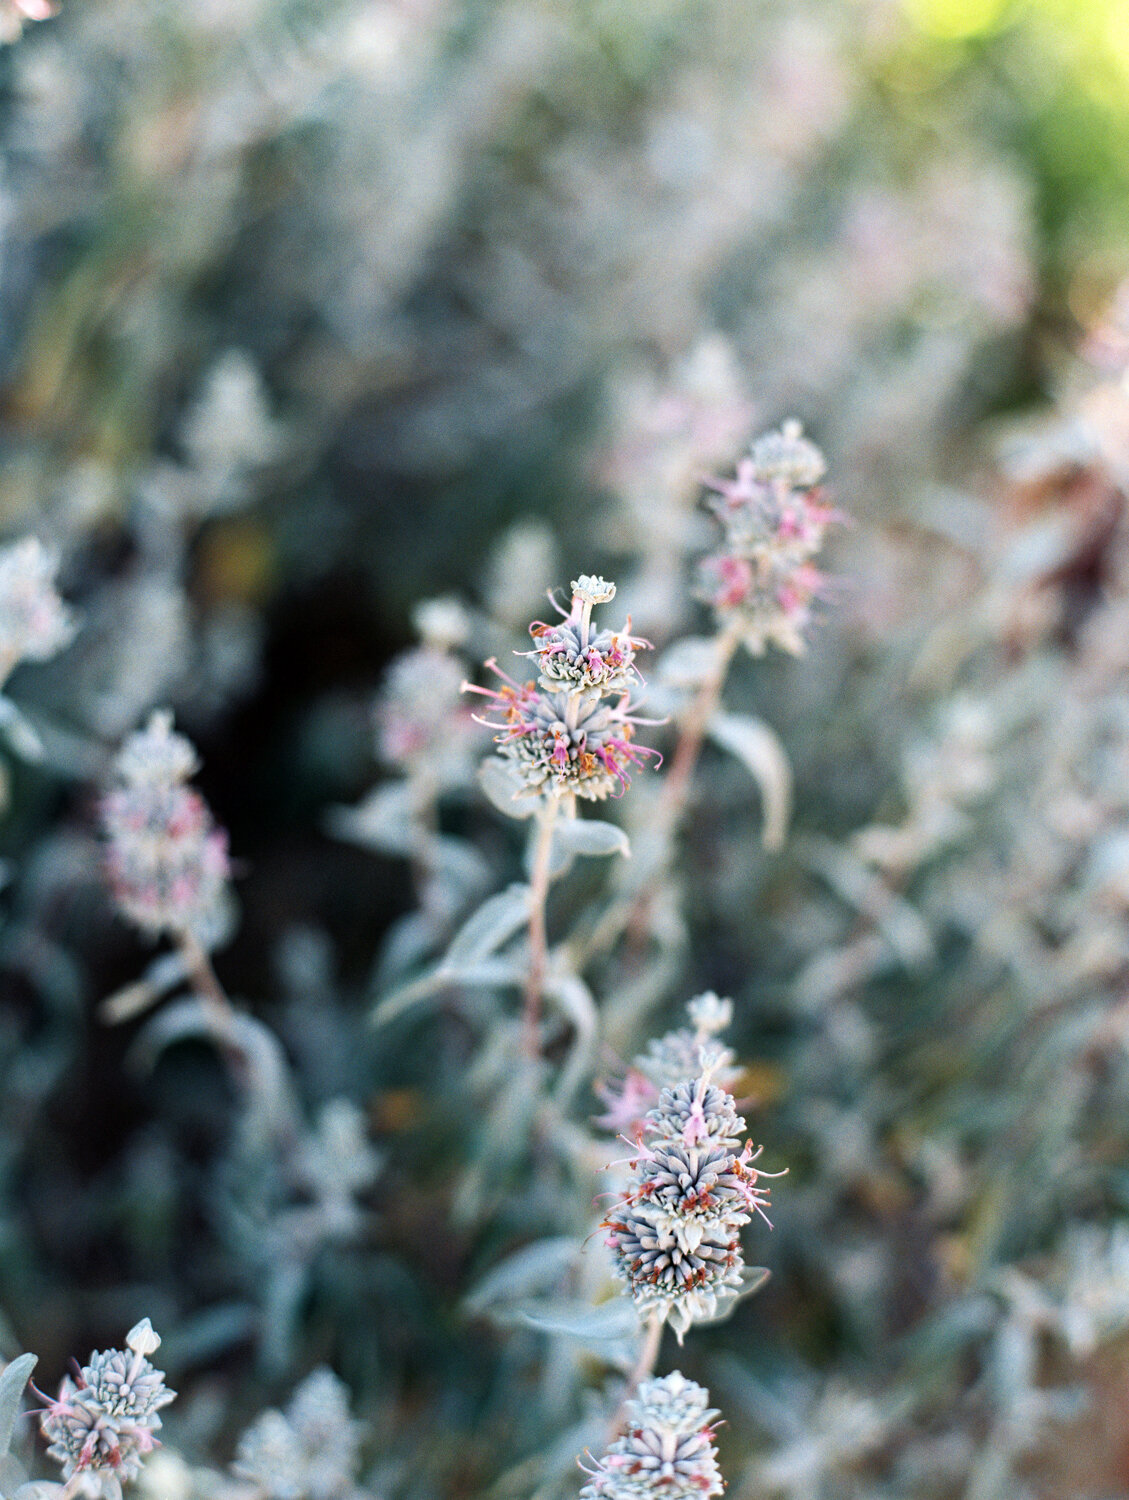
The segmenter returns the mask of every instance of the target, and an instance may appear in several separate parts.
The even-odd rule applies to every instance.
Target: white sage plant
[[[535,622],[529,627],[534,647],[526,653],[539,670],[538,680],[519,683],[490,660],[486,665],[503,680],[500,690],[466,684],[467,690],[491,699],[491,716],[479,720],[497,731],[498,758],[492,778],[499,799],[509,787],[509,801],[534,800],[536,824],[529,893],[529,967],[524,993],[525,1046],[530,1056],[540,1055],[540,1008],[548,955],[545,907],[552,871],[553,834],[558,818],[576,819],[577,799],[598,802],[625,792],[633,772],[659,753],[635,742],[635,726],[655,722],[639,718],[630,694],[643,683],[634,659],[649,643],[631,634],[630,618],[619,631],[593,625],[593,609],[614,599],[616,585],[598,576],[583,574],[571,583],[571,609],[564,611],[549,594],[561,617],[557,622]],[[583,833],[575,846],[584,848]]]

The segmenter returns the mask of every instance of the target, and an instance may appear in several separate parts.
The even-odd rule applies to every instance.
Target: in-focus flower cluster
[[[656,1105],[662,1089],[676,1086],[683,1079],[697,1075],[703,1066],[703,1048],[709,1048],[713,1078],[721,1087],[729,1086],[738,1075],[734,1053],[714,1040],[732,1021],[732,1000],[719,998],[714,992],[706,992],[691,999],[686,1007],[690,1025],[673,1029],[660,1038],[650,1040],[644,1052],[636,1056],[623,1075],[596,1085],[596,1092],[609,1109],[595,1123],[636,1140],[644,1128],[646,1113]]]
[[[608,602],[614,597],[616,587],[601,578],[583,575],[572,584],[573,598],[571,611],[557,623],[534,622],[529,629],[536,646],[527,655],[536,661],[540,671],[539,684],[546,692],[564,691],[598,696],[628,693],[640,684],[640,678],[634,664],[637,649],[646,648],[647,642],[630,634],[630,618],[619,633],[606,628],[595,630],[590,623],[593,605]]]
[[[146,932],[192,933],[207,945],[222,921],[230,869],[226,833],[217,827],[203,798],[185,783],[199,766],[192,743],[173,731],[170,712],[154,711],[145,729],[127,738],[112,766],[119,784],[101,800],[102,825],[108,841],[107,864],[116,899],[124,913]]]
[[[316,1369],[296,1390],[284,1413],[274,1408],[261,1414],[240,1440],[231,1472],[238,1478],[251,1482],[263,1500],[343,1500],[354,1494],[364,1425],[350,1417],[348,1390],[328,1368]]]
[[[827,580],[811,560],[821,548],[827,526],[842,517],[828,502],[818,484],[827,467],[820,449],[803,437],[799,422],[791,421],[754,442],[749,456],[739,462],[735,479],[707,481],[716,494],[708,503],[724,529],[723,545],[699,564],[699,594],[715,608],[724,625],[736,625],[749,651],[762,655],[770,642],[793,654],[801,654],[815,599],[823,592]]]
[[[715,1315],[719,1305],[740,1290],[743,1259],[739,1231],[758,1212],[767,1221],[768,1189],[759,1183],[764,1174],[753,1165],[762,1150],[739,1140],[746,1127],[730,1094],[710,1077],[721,1058],[706,1047],[700,1076],[662,1090],[657,1106],[646,1114],[628,1188],[604,1221],[617,1270],[640,1312],[669,1321],[680,1340],[694,1321]]]
[[[0,685],[21,660],[47,660],[68,644],[74,634],[74,625],[69,611],[57,592],[55,581],[59,565],[58,555],[32,536],[0,549]]]
[[[95,1352],[75,1377],[65,1376],[56,1399],[44,1398],[47,1403],[41,1414],[40,1427],[49,1444],[48,1454],[59,1462],[70,1493],[113,1500],[121,1494],[121,1482],[135,1479],[141,1471],[142,1457],[156,1446],[155,1434],[162,1424],[159,1411],[174,1399],[176,1393],[165,1386],[163,1372],[156,1370],[147,1358],[162,1342],[146,1317],[127,1334],[127,1351],[113,1349]]]
[[[581,1500],[680,1500],[703,1500],[723,1494],[724,1484],[719,1471],[713,1437],[718,1411],[709,1407],[709,1391],[676,1372],[641,1382],[637,1395],[627,1403],[626,1431],[612,1442],[590,1473],[590,1480],[581,1490]]]
[[[467,689],[493,699],[492,718],[483,717],[478,721],[501,731],[495,738],[502,756],[516,769],[523,785],[518,795],[537,796],[573,795],[593,802],[621,792],[628,786],[632,771],[658,752],[634,743],[635,726],[641,722],[630,703],[630,690],[641,681],[634,663],[636,652],[648,644],[630,633],[630,620],[619,633],[592,627],[592,608],[615,597],[615,584],[585,574],[572,583],[572,608],[557,625],[535,622],[530,628],[536,646],[528,654],[539,665],[539,680],[519,684],[500,670],[492,659],[487,664],[504,682],[497,690],[466,685]]]

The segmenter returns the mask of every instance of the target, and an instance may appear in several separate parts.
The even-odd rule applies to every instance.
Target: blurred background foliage
[[[833,557],[839,582],[808,657],[743,663],[736,691],[777,729],[796,766],[796,831],[783,856],[764,856],[742,773],[708,758],[678,884],[687,934],[648,980],[655,1027],[699,988],[733,994],[756,1131],[793,1170],[779,1194],[771,1290],[688,1357],[732,1423],[722,1456],[737,1495],[1115,1495],[1129,1487],[1126,1455],[1081,1444],[1094,1473],[1056,1475],[1042,1421],[1098,1421],[1041,1399],[1061,1373],[1051,1318],[1005,1278],[1096,1265],[1120,1289],[1119,1243],[1060,1239],[1070,1225],[1105,1231],[1127,1210],[1123,1066],[1110,1039],[1125,976],[1124,811],[1124,439],[1115,394],[1085,395],[1123,357],[1124,323],[1107,313],[1129,264],[1129,6],[1113,0],[208,0],[67,0],[0,53],[0,527],[56,544],[83,631],[57,662],[21,669],[13,691],[43,734],[46,760],[5,766],[0,1084],[0,1347],[36,1349],[43,1377],[148,1313],[167,1336],[169,1379],[185,1393],[167,1423],[184,1451],[225,1459],[241,1426],[321,1360],[332,1363],[373,1425],[377,1488],[391,1496],[533,1493],[525,1463],[568,1429],[598,1375],[581,1360],[553,1400],[533,1334],[509,1340],[465,1315],[466,1291],[507,1250],[582,1222],[522,1190],[510,1211],[450,1224],[478,1105],[464,1085],[472,1029],[453,1004],[421,1025],[373,1034],[366,1024],[386,935],[416,907],[410,863],[333,838],[330,817],[377,781],[371,704],[420,598],[455,592],[471,610],[470,656],[510,647],[548,587],[592,568],[620,578],[637,625],[661,646],[696,620],[685,579],[710,530],[695,508],[704,474],[729,471],[751,434],[794,413],[827,453],[836,499],[855,519]],[[203,754],[202,785],[239,863],[240,927],[217,961],[228,988],[280,1035],[306,1108],[352,1099],[384,1161],[360,1236],[319,1246],[289,1285],[266,1284],[262,1228],[293,1193],[239,1145],[240,1099],[210,1049],[185,1042],[139,1075],[130,1027],[105,1027],[97,1007],[153,957],[115,917],[101,881],[92,807],[111,752],[151,707],[168,702]],[[442,804],[443,829],[478,844],[495,887],[519,868],[515,842],[469,793]],[[1097,1412],[1124,1399],[1125,1365],[1072,1326]],[[933,1418],[907,1438],[897,1392],[933,1390]]]

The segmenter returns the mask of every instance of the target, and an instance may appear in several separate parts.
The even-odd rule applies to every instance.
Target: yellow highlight
[[[939,39],[952,41],[968,39],[989,33],[999,25],[1010,8],[1009,0],[903,0],[904,7],[911,18],[922,30]]]

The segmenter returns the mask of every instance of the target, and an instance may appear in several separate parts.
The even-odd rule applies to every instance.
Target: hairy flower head
[[[610,1444],[606,1452],[588,1471],[590,1478],[581,1491],[581,1500],[705,1500],[723,1494],[724,1484],[719,1471],[713,1437],[718,1411],[709,1407],[709,1391],[676,1372],[642,1382],[635,1397],[627,1403],[626,1430]]]
[[[112,1349],[94,1352],[75,1378],[65,1376],[56,1399],[48,1399],[40,1414],[40,1428],[49,1445],[48,1454],[62,1465],[62,1477],[75,1493],[95,1497],[120,1495],[121,1482],[135,1479],[140,1472],[143,1456],[156,1445],[155,1433],[162,1427],[159,1411],[176,1397],[165,1384],[163,1372],[154,1368],[147,1357],[160,1343],[147,1318],[130,1331],[126,1350]]]
[[[765,1220],[770,1191],[759,1182],[764,1175],[754,1164],[761,1153],[739,1139],[746,1126],[727,1091],[710,1080],[710,1068],[719,1058],[707,1056],[705,1071],[698,1077],[662,1091],[657,1105],[645,1116],[628,1187],[603,1221],[617,1271],[641,1312],[656,1313],[674,1327],[679,1339],[693,1322],[716,1313],[718,1304],[740,1289],[743,1264],[739,1230],[758,1212]]]
[[[817,486],[827,467],[819,449],[802,435],[800,424],[787,421],[779,431],[766,434],[754,442],[749,455],[738,463],[735,479],[707,481],[715,496],[708,502],[724,531],[723,545],[699,564],[698,591],[724,622],[738,625],[749,649],[760,655],[770,643],[793,654],[801,654],[816,599],[826,590],[826,579],[811,560],[821,548],[828,525],[843,519]]]
[[[205,801],[185,782],[199,765],[191,743],[173,731],[169,712],[154,712],[145,729],[127,738],[112,766],[118,783],[101,801],[101,817],[107,841],[106,862],[115,896],[123,912],[146,932],[192,932],[200,936],[213,929],[226,896],[229,867],[226,833],[215,825]]]

